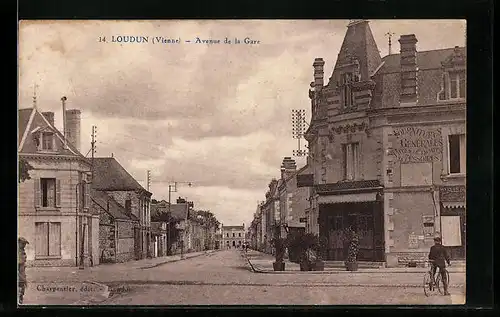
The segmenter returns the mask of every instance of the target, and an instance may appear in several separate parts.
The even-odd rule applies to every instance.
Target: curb
[[[335,270],[313,271],[278,271],[266,270],[256,269],[252,266],[254,273],[267,274],[313,274],[319,275],[322,274],[424,274],[427,272],[419,271],[415,272],[407,271],[393,271],[395,272],[387,271],[362,271],[358,270],[358,271]],[[464,271],[456,272],[458,271],[448,272],[454,274],[467,273]]]
[[[409,271],[403,271],[399,270],[397,271],[393,271],[385,269],[381,269],[378,271],[367,271],[363,269],[359,269],[358,271],[347,271],[340,268],[334,270],[314,271],[276,271],[269,269],[264,269],[256,268],[247,257],[247,260],[252,268],[254,273],[269,274],[382,274],[386,273],[395,274],[425,274],[429,270]],[[448,270],[449,273],[453,273],[457,274],[462,273],[466,273],[465,267],[464,270],[458,270],[460,271],[452,270]]]
[[[248,258],[245,252],[243,255],[247,261],[250,267],[252,272],[255,273],[265,273],[263,272],[262,272],[258,270],[257,271],[251,262]]]
[[[177,262],[193,258],[201,256],[205,256],[213,253],[216,251],[211,251],[213,252],[207,252],[202,254],[198,254],[193,256],[187,257],[186,255],[184,258],[172,260],[167,261],[163,262],[148,266],[139,267],[138,269],[148,269],[157,267],[165,264]]]

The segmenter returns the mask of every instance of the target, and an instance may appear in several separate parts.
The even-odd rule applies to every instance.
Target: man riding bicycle
[[[430,248],[430,252],[428,257],[432,265],[432,271],[433,281],[435,276],[437,267],[439,268],[439,272],[443,281],[444,295],[450,295],[448,291],[448,284],[445,266],[445,260],[449,267],[450,264],[450,259],[448,254],[445,248],[441,243],[441,238],[437,236],[434,240],[435,244]]]

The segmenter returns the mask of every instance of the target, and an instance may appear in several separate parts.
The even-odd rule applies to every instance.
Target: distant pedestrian
[[[25,238],[21,237],[19,238],[18,239],[18,261],[19,259],[18,266],[18,286],[19,304],[22,304],[25,291],[27,284],[27,280],[25,271],[26,261],[26,254],[25,250],[26,244],[30,244],[29,243]]]

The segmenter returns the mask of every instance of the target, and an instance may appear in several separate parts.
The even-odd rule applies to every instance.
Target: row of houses
[[[412,34],[400,36],[400,53],[381,57],[368,22],[364,20],[354,20],[349,24],[331,76],[325,83],[323,58],[316,58],[313,63],[314,79],[309,90],[311,119],[304,137],[308,143],[307,164],[297,171],[291,158],[284,158],[280,178],[270,182],[265,201],[259,204],[248,233],[253,247],[271,253],[270,238],[284,235],[284,231],[297,230],[314,233],[327,241],[326,260],[344,260],[346,254],[342,241],[344,229],[351,226],[360,236],[360,252],[357,260],[383,263],[388,266],[404,265],[410,261],[423,261],[436,235],[442,237],[444,245],[450,249],[452,258],[465,259],[466,228],[466,48],[457,47],[418,52],[416,35]]]
[[[76,109],[63,110],[63,134],[55,127],[54,112],[41,112],[35,104],[32,108],[19,109],[18,154],[20,165],[20,172],[18,206],[18,234],[28,240],[26,251],[28,266],[93,266],[103,263],[123,262],[184,252],[198,251],[215,248],[215,238],[218,222],[210,211],[194,211],[194,205],[180,198],[168,208],[168,202],[151,199],[153,194],[138,183],[114,157],[87,158],[80,153],[80,137],[81,111]]]

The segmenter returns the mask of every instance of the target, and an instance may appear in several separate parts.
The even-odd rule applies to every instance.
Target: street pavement
[[[30,287],[25,296],[25,303],[43,305],[55,304],[78,305],[84,304],[113,305],[359,305],[376,304],[404,305],[409,304],[430,305],[462,304],[465,297],[465,273],[449,273],[453,285],[450,289],[451,296],[425,296],[422,289],[423,273],[417,272],[401,272],[395,274],[387,269],[376,272],[365,273],[351,272],[316,274],[289,272],[278,274],[263,274],[254,272],[245,254],[236,250],[225,250],[177,261],[165,261],[146,265],[126,264],[103,265],[91,269],[79,270],[74,268],[56,269],[31,268],[27,272]],[[64,291],[44,292],[39,290],[41,285],[56,285],[60,288],[65,286],[80,285],[85,281],[94,283],[98,296],[78,298],[77,294],[68,294]]]

